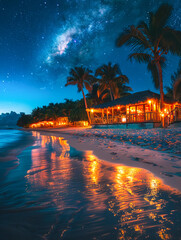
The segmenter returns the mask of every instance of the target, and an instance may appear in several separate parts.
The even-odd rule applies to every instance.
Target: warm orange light
[[[118,109],[120,109],[120,106],[118,106]]]
[[[94,111],[94,109],[91,109],[92,114]]]
[[[152,101],[150,100],[148,100],[148,102],[150,105]]]
[[[88,126],[88,122],[86,121],[84,121],[83,124],[84,126]]]
[[[126,117],[122,117],[122,122],[126,123],[124,122],[126,122]]]
[[[160,113],[161,117],[164,117],[165,116],[164,113]]]
[[[52,121],[44,121],[36,123],[30,125],[29,127],[32,128],[38,128],[42,127],[53,126],[54,122]]]
[[[156,104],[154,104],[154,112],[156,109]]]

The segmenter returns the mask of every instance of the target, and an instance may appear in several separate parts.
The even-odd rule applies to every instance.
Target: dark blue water
[[[11,129],[13,130],[5,129],[0,129],[0,148],[2,148],[13,142],[18,140],[21,136],[23,133],[21,131],[15,130]]]
[[[162,182],[150,173],[141,169],[103,163],[90,152],[79,152],[69,146],[68,142],[61,138],[52,136],[45,136],[35,132],[33,134],[36,140],[34,146],[28,148],[21,153],[18,157],[18,164],[11,161],[0,163],[6,171],[1,175],[0,190],[0,239],[4,240],[55,239],[124,239],[180,239],[181,233],[180,227],[181,219],[181,197],[180,193],[162,184]]]

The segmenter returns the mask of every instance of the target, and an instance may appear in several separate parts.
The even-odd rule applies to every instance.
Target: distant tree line
[[[18,126],[23,127],[28,127],[30,124],[42,121],[48,121],[55,120],[60,117],[68,117],[68,118],[70,122],[81,121],[87,121],[87,116],[85,108],[83,99],[81,100],[74,101],[66,99],[64,103],[50,103],[48,106],[38,107],[33,110],[31,114],[26,115],[26,114],[21,115],[17,123]]]
[[[24,113],[19,113],[19,114],[13,111],[9,112],[11,113],[2,113],[0,116],[0,127],[4,128],[15,127],[18,120]]]

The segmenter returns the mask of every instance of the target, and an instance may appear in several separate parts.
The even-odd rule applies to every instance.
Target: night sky
[[[165,2],[172,3],[174,10],[170,25],[176,29],[181,30],[181,0],[164,1],[160,0],[45,0],[0,0],[0,112],[8,112],[12,110],[18,112],[22,111],[28,113],[35,107],[63,101],[65,98],[72,99],[79,99],[82,97],[75,86],[68,87],[64,87],[70,68],[81,64],[94,70],[101,65],[110,61],[113,63],[119,63],[123,73],[129,77],[131,87],[133,88],[134,92],[148,89],[155,91],[152,83],[150,71],[148,73],[145,64],[132,63],[126,59],[130,51],[128,47],[115,48],[115,40],[123,28],[131,24],[136,24],[141,20],[147,20],[149,11],[155,11],[161,3]],[[164,71],[164,86],[169,84],[171,74],[177,69],[178,57],[168,56],[167,67]]]

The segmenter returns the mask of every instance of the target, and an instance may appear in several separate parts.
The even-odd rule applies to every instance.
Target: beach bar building
[[[124,97],[122,97],[113,101],[101,104],[93,107],[87,110],[89,112],[92,125],[108,125],[117,124],[126,125],[134,123],[147,123],[151,123],[152,127],[159,127],[163,118],[168,124],[177,121],[181,121],[181,103],[175,101],[169,98],[165,97],[164,100],[164,108],[162,113],[160,107],[160,95],[155,93],[148,90],[149,91],[143,91],[134,93]]]
[[[68,117],[60,117],[55,120],[47,121],[42,121],[30,124],[30,126],[28,127],[33,128],[44,128],[55,127],[59,127],[68,126],[69,124]]]

